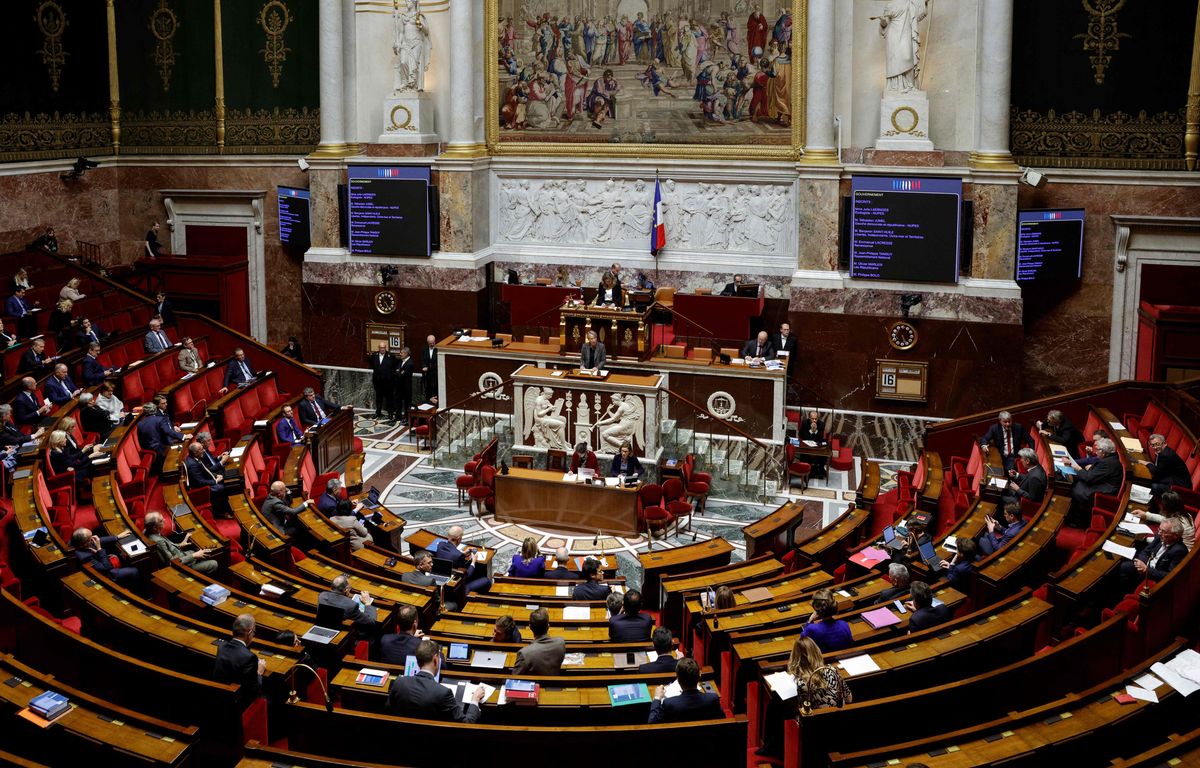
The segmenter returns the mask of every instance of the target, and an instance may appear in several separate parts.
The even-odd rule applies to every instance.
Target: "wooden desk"
[[[335,471],[340,472],[353,451],[354,439],[353,429],[354,417],[352,410],[341,409],[329,417],[328,423],[312,429],[310,444],[317,475]]]
[[[797,555],[802,563],[817,563],[828,569],[834,569],[839,566],[849,551],[858,544],[863,534],[863,528],[870,520],[870,510],[855,507],[842,514],[823,529],[815,536],[807,540],[797,548]]]
[[[863,475],[856,493],[856,506],[870,510],[878,496],[881,479],[880,466],[878,462],[870,460],[862,461]]]
[[[1130,432],[1127,428],[1115,429],[1111,424],[1124,423],[1115,417],[1109,409],[1101,407],[1093,407],[1092,410],[1102,423],[1101,429],[1108,434],[1115,444],[1117,455],[1121,457],[1131,480],[1140,480],[1149,485],[1151,478],[1149,468],[1143,462],[1150,461],[1144,445],[1138,450],[1132,450],[1122,442],[1122,438],[1127,438],[1140,444],[1138,436]]]
[[[804,502],[790,502],[782,505],[773,512],[742,528],[746,547],[746,558],[751,559],[759,555],[769,553],[781,555],[791,549],[795,541],[795,529],[802,523],[805,506]]]
[[[660,623],[686,635],[690,627],[686,626],[685,597],[722,586],[738,586],[745,588],[748,583],[783,573],[784,565],[769,554],[755,558],[686,574],[664,575],[660,581]]]
[[[703,337],[737,342],[739,347],[751,338],[751,321],[761,316],[765,305],[764,298],[676,293],[674,297],[674,332],[677,337]]]
[[[13,512],[18,530],[24,535],[28,535],[42,527],[47,529],[48,536],[44,545],[40,547],[34,546],[30,539],[25,539],[25,548],[42,573],[48,580],[67,571],[69,563],[66,556],[67,544],[61,540],[56,526],[54,526],[42,504],[34,492],[35,480],[42,472],[40,462],[36,462],[30,469],[31,475],[13,482],[12,499]]]
[[[582,290],[576,287],[565,287],[511,284],[503,284],[501,288],[501,300],[509,304],[509,322],[512,327],[533,325],[541,327],[558,327],[560,323],[559,311],[567,298],[582,298]]]
[[[650,310],[637,311],[594,306],[564,306],[560,312],[560,326],[559,340],[563,353],[577,356],[586,340],[588,330],[596,331],[600,343],[604,345],[609,358],[622,357],[644,359],[649,355],[648,330],[650,323]]]
[[[428,632],[475,640],[489,640],[493,637],[494,617],[477,617],[471,614],[457,613],[443,613]],[[564,638],[568,644],[609,643],[608,626],[607,621],[602,625],[590,625],[573,622],[569,623],[551,621],[548,635]],[[519,627],[523,627],[523,636],[530,637],[528,626],[529,612],[519,611],[513,614],[513,618]]]
[[[686,574],[700,569],[728,565],[734,546],[722,538],[716,538],[705,542],[699,542],[663,551],[653,551],[638,555],[643,571],[642,594],[644,606],[655,610],[663,605],[661,582],[664,577],[674,574]]]
[[[507,522],[528,523],[551,529],[586,533],[598,531],[625,536],[636,536],[638,532],[636,489],[563,482],[561,472],[519,468],[513,467],[507,475],[495,475],[495,495],[496,519]]]

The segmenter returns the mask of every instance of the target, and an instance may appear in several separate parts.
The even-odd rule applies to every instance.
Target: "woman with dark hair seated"
[[[303,364],[305,362],[299,341],[295,336],[290,336],[284,348],[281,349],[281,354]]]

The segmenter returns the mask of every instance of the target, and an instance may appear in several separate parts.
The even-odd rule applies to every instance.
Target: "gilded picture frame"
[[[661,134],[646,128],[649,122],[634,115],[611,114],[609,125],[595,130],[594,139],[587,136],[592,109],[582,106],[589,103],[586,95],[579,99],[577,109],[589,109],[582,118],[566,119],[566,130],[557,131],[554,125],[543,125],[533,131],[513,126],[513,84],[525,76],[538,58],[537,18],[532,26],[512,14],[515,40],[506,53],[507,66],[501,67],[501,21],[514,7],[564,18],[579,4],[564,0],[485,0],[485,103],[486,147],[489,154],[499,156],[666,157],[795,160],[802,158],[805,140],[806,24],[807,0],[778,0],[766,3],[773,9],[791,10],[790,123],[768,132],[744,115],[720,123],[722,128],[705,137],[710,117],[717,110],[693,98],[693,79],[662,77],[662,84],[677,90],[674,101],[693,109],[689,117],[694,129]],[[711,19],[697,21],[712,30],[724,11],[735,24],[749,24],[746,9],[760,6],[760,0],[716,0]],[[655,90],[645,58],[637,61],[638,96],[659,95],[669,89]],[[726,69],[723,60],[732,58],[723,52],[721,64],[710,65],[710,75],[725,76],[737,69],[732,63]],[[594,86],[609,66],[592,63],[590,76],[581,79]],[[644,0],[653,13],[663,7],[682,8],[688,3],[668,3],[661,0]],[[564,64],[549,64],[560,71],[546,73],[567,84]],[[747,48],[748,33],[740,26],[735,42]],[[562,124],[566,111],[552,108],[551,121]],[[600,0],[599,7],[623,7],[623,0]],[[768,46],[774,40],[771,28],[767,30]],[[630,74],[626,66],[622,79],[628,83]],[[505,115],[511,127],[501,127]],[[768,26],[778,20],[767,15]],[[742,82],[753,82],[753,73]],[[514,73],[514,65],[526,64]],[[703,62],[694,71],[703,72]],[[507,69],[502,86],[502,68]],[[748,94],[741,106],[752,100]]]

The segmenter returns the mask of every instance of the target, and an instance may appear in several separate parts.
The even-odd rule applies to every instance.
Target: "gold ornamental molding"
[[[50,78],[51,88],[55,93],[59,90],[61,76],[68,54],[63,47],[62,40],[65,29],[69,23],[62,7],[54,0],[45,0],[37,6],[34,19],[43,38],[43,44],[40,53],[42,61]]]
[[[17,161],[51,159],[84,155],[106,155],[112,152],[112,125],[109,116],[100,112],[80,114],[55,112],[32,114],[26,112],[21,114],[8,113],[0,116],[0,161]]]
[[[284,34],[293,19],[287,6],[282,0],[269,0],[261,8],[257,21],[266,34],[265,47],[260,51],[271,75],[273,88],[278,88],[284,63],[290,50],[285,43]]]
[[[1103,85],[1106,72],[1112,60],[1112,52],[1120,50],[1120,39],[1132,37],[1128,34],[1119,32],[1117,22],[1117,14],[1126,4],[1127,0],[1081,0],[1084,9],[1090,15],[1086,33],[1076,34],[1073,39],[1083,39],[1083,50],[1090,53],[1089,60],[1094,70],[1094,80],[1097,85]]]
[[[920,117],[917,111],[912,106],[899,106],[891,113],[890,120],[893,130],[885,133],[886,137],[905,134],[922,138],[926,136],[925,132],[918,129]],[[907,119],[901,116],[907,114]]]
[[[159,0],[158,6],[151,12],[148,22],[148,26],[155,40],[154,62],[158,69],[164,92],[169,91],[170,84],[177,55],[174,48],[174,39],[180,24],[177,16],[168,4],[168,0]]]
[[[444,159],[472,159],[487,156],[487,145],[481,142],[474,143],[443,144],[440,157]]]
[[[1042,113],[1013,107],[1011,118],[1011,151],[1018,164],[1052,167],[1139,170],[1182,170],[1184,165],[1185,110],[1167,111],[1152,115],[1142,112],[1135,115],[1123,112],[1104,114],[1097,108],[1089,114],[1076,111]]]
[[[319,109],[274,108],[253,110],[228,109],[225,124],[225,153],[273,153],[306,154],[312,151],[319,141]]]

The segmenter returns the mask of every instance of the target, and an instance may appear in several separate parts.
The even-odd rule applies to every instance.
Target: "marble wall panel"
[[[442,267],[431,265],[394,264],[391,260],[381,259],[366,262],[351,254],[355,260],[337,263],[307,260],[303,266],[303,279],[305,284],[372,286],[382,289],[380,268],[385,265],[394,266],[398,271],[388,284],[392,287],[399,286],[455,291],[478,291],[485,287],[486,269]]]
[[[1020,324],[1022,316],[1022,304],[1020,300],[1007,298],[965,295],[958,293],[939,293],[937,285],[928,285],[924,290],[916,288],[923,297],[922,303],[911,310],[911,318],[918,319],[956,320],[967,322],[988,322],[1006,324]],[[908,288],[887,290],[883,289],[851,287],[840,289],[825,289],[796,286],[791,289],[791,306],[798,310],[880,316],[896,320],[900,315],[899,295],[903,292],[908,292]]]
[[[62,253],[76,253],[76,239],[102,246],[102,258],[114,262],[120,249],[117,227],[118,193],[118,171],[110,166],[87,171],[83,177],[68,182],[61,179],[62,171],[6,175],[0,176],[0,246],[0,252],[10,252],[22,249],[47,226],[54,226]]]
[[[836,178],[830,179],[800,178],[798,197],[803,201],[803,214],[799,218],[798,249],[798,268],[805,270],[836,270],[838,261],[839,219],[841,202],[839,182]]]
[[[474,209],[474,186],[476,182],[473,172],[458,172],[438,171],[436,182],[438,187],[440,211],[441,250],[449,252],[470,253],[475,249],[473,220],[477,214],[482,215]]]
[[[541,263],[504,260],[494,262],[495,270],[493,274],[502,278],[510,268],[516,270],[523,283],[531,283],[538,279],[548,279],[557,283],[559,269],[565,270],[566,284],[596,289],[603,273],[612,262],[607,262],[602,266],[567,262],[559,263]],[[667,269],[654,269],[652,261],[649,265],[633,264],[623,259],[616,262],[622,264],[622,280],[629,285],[638,273],[644,274],[657,286],[674,288],[679,292],[693,292],[699,288],[719,293],[733,278],[734,273],[690,272]],[[747,283],[759,282],[763,296],[769,299],[788,299],[791,289],[788,280],[775,275],[744,271],[739,273]]]
[[[971,275],[978,278],[1004,280],[1012,279],[1015,272],[1015,257],[1017,202],[1017,182],[1013,179],[1006,183],[972,183],[964,193],[974,202],[973,208],[974,222],[964,222],[964,226],[973,225],[974,231]]]
[[[340,244],[340,218],[337,187],[343,176],[341,169],[325,169],[309,168],[311,246],[318,248],[337,248]]]

